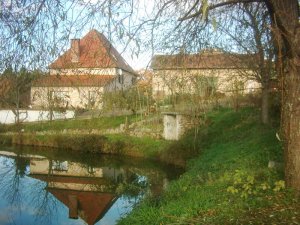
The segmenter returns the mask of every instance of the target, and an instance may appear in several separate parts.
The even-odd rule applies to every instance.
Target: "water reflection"
[[[79,217],[84,220],[87,224],[92,225],[99,221],[118,198],[116,191],[119,183],[128,183],[133,174],[130,172],[123,169],[118,169],[106,167],[97,167],[87,166],[83,164],[74,162],[43,159],[36,159],[34,160],[30,160],[30,176],[40,180],[46,182],[47,186],[47,190],[69,209],[69,218],[77,219]]]
[[[88,155],[70,155],[53,151],[34,152],[27,150],[18,151],[10,149],[10,151],[0,151],[0,186],[1,190],[0,211],[0,224],[41,224],[45,225],[49,224],[86,224],[90,225],[99,224],[115,224],[118,219],[128,213],[144,194],[158,195],[168,183],[171,178],[177,176],[179,171],[169,171],[169,168],[151,162],[135,159],[113,158],[115,157]]]

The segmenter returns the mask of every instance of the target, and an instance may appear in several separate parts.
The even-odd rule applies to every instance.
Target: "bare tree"
[[[264,3],[257,3],[253,4],[249,4],[237,5],[235,10],[228,12],[229,21],[225,23],[219,23],[217,30],[225,34],[232,40],[238,51],[245,52],[250,55],[256,55],[247,63],[251,69],[252,73],[242,74],[247,76],[247,79],[254,80],[261,84],[262,91],[261,96],[261,115],[262,123],[267,124],[269,121],[269,96],[271,81],[276,76],[274,63],[275,55],[275,51],[273,43],[273,37],[270,29],[271,21],[268,15],[267,9],[263,7]],[[227,47],[228,49],[228,42]]]
[[[9,66],[3,73],[1,77],[2,90],[2,94],[0,102],[2,106],[6,108],[11,109],[15,116],[15,121],[17,125],[21,122],[20,117],[20,107],[27,107],[29,103],[30,90],[31,82],[40,73],[37,71],[31,72],[22,67],[20,70],[13,69]]]
[[[110,40],[114,33],[127,46],[131,46],[137,55],[141,49],[140,43],[144,42],[153,50],[178,49],[185,43],[195,43],[186,50],[193,51],[213,44],[214,39],[205,39],[214,31],[215,15],[233,10],[237,5],[263,2],[262,7],[267,10],[271,23],[271,30],[274,36],[274,44],[276,48],[277,69],[282,85],[283,94],[282,103],[282,118],[281,125],[285,148],[286,180],[288,185],[300,191],[300,88],[299,84],[300,78],[299,58],[300,50],[299,2],[295,0],[232,0],[224,1],[192,0],[187,1],[173,0],[157,0],[145,10],[141,20],[140,15],[135,10],[139,8],[141,1],[133,0],[114,0],[93,2],[79,0],[71,1],[51,0],[47,1],[25,1],[20,4],[16,1],[4,6],[0,16],[1,40],[1,52],[13,52],[5,57],[1,56],[1,69],[9,60],[15,63],[25,61],[32,66],[40,64],[59,52],[62,48],[62,40],[66,40],[72,32],[77,34],[86,24],[90,27],[97,25],[105,28]],[[216,34],[220,43],[224,40]],[[197,34],[204,30],[200,39]],[[162,43],[159,48],[156,43]]]

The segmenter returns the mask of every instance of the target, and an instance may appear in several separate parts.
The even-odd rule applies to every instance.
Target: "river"
[[[6,147],[0,147],[0,225],[85,225],[113,225],[122,217],[129,213],[136,204],[145,196],[159,197],[160,194],[172,179],[176,179],[183,171],[177,168],[167,166],[151,161],[134,158],[119,157],[104,155],[82,154],[64,151],[26,148]]]

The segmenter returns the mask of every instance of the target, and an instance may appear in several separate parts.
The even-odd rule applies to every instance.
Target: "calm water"
[[[145,195],[152,195],[157,197],[168,184],[170,180],[177,178],[182,171],[149,161],[132,158],[120,158],[88,154],[80,155],[76,153],[64,153],[56,151],[34,150],[27,148],[18,149],[8,148],[0,148],[0,225],[22,225],[78,225],[87,224],[108,225],[115,224],[117,220],[129,213],[137,202]]]

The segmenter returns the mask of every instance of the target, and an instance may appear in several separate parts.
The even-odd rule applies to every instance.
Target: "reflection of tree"
[[[27,170],[28,167],[30,163],[30,160],[28,158],[24,158],[19,156],[17,157],[16,157],[14,162],[16,171],[16,174],[20,176],[22,178],[26,175],[28,171]]]
[[[33,196],[32,201],[36,210],[37,210],[35,220],[35,224],[57,224],[52,220],[57,217],[56,216],[58,213],[58,202],[47,190],[48,183],[42,183],[38,182],[38,184],[35,188],[31,189],[32,193],[29,195]]]
[[[10,205],[12,214],[8,215],[11,221],[11,224],[15,224],[15,219],[16,215],[21,215],[25,205],[29,203],[30,207],[37,211],[34,212],[35,215],[34,224],[52,224],[53,219],[57,213],[57,202],[46,189],[48,184],[43,183],[39,182],[34,182],[34,184],[26,184],[26,188],[24,189],[25,182],[22,182],[25,175],[27,175],[27,169],[30,161],[28,158],[24,158],[18,155],[14,160],[8,159],[1,160],[1,162],[4,167],[0,173],[0,185],[2,189],[1,194],[2,194],[1,198],[6,200]]]
[[[149,184],[146,178],[142,176],[137,175],[139,174],[132,173],[129,177],[119,184],[116,191],[119,194],[121,194],[130,198],[145,194],[146,191],[149,186]]]
[[[6,160],[5,167],[6,170],[2,171],[0,175],[2,179],[1,184],[5,186],[5,191],[3,196],[5,196],[9,201],[12,204],[22,206],[19,203],[21,202],[20,183],[20,179],[24,177],[26,175],[28,166],[29,166],[29,159],[26,159],[19,156],[21,155],[17,155],[17,157],[13,160]]]
[[[20,171],[16,165],[21,163],[16,163],[16,161],[9,159],[7,159],[3,161],[2,162],[5,168],[1,169],[0,176],[1,177],[0,181],[0,185],[2,188],[1,194],[2,192],[2,194],[1,198],[7,200],[13,210],[12,214],[13,213],[15,213],[19,212],[20,214],[23,204],[23,200],[21,192],[20,184],[20,180],[22,172],[20,172]],[[14,217],[11,215],[7,215],[9,216],[12,223],[13,225],[14,223]]]
[[[32,193],[31,192],[30,196],[33,196],[32,201],[34,205],[37,210],[37,215],[35,219],[36,224],[53,224],[53,218],[56,218],[56,216],[58,212],[58,202],[48,191],[49,182],[43,183],[45,182],[38,182],[36,186],[36,188],[31,189]],[[51,176],[52,170],[52,160],[50,160],[48,174],[48,176]],[[42,215],[44,216],[39,216]]]

